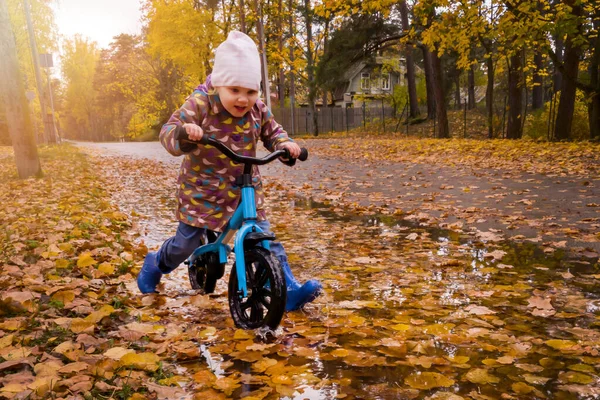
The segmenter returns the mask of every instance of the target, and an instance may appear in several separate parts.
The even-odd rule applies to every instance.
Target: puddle
[[[484,242],[473,235],[434,228],[388,216],[365,216],[336,213],[332,207],[307,200],[273,199],[269,193],[270,217],[274,232],[285,245],[296,277],[303,281],[317,276],[327,291],[303,312],[288,313],[284,318],[282,334],[272,340],[262,340],[258,335],[236,337],[227,306],[227,279],[220,280],[213,296],[190,296],[185,270],[179,269],[165,283],[169,303],[157,306],[156,314],[179,324],[200,351],[194,360],[174,352],[175,368],[188,378],[207,370],[222,381],[221,391],[231,398],[250,397],[264,399],[499,399],[583,399],[600,397],[600,271],[597,258],[581,258],[565,249],[550,250],[532,242]],[[167,239],[174,229],[172,184],[154,164],[132,167],[105,165],[107,176],[117,176],[123,169],[131,172],[119,181],[126,190],[113,190],[114,201],[128,214],[136,214],[140,239],[151,247]],[[209,338],[199,334],[209,326],[214,333]],[[204,390],[201,381],[185,390]]]
[[[230,366],[226,371],[248,380],[231,394],[235,398],[255,394],[266,387],[271,387],[269,398],[294,399],[430,399],[452,398],[487,399],[507,398],[524,399],[582,399],[600,396],[599,374],[600,360],[600,271],[597,259],[579,258],[565,249],[557,249],[551,253],[535,243],[483,242],[471,235],[424,226],[387,216],[339,215],[326,205],[297,199],[288,204],[271,208],[272,221],[282,220],[291,212],[297,214],[294,220],[303,222],[301,226],[275,225],[274,230],[288,249],[294,266],[304,263],[313,269],[302,272],[302,280],[316,276],[324,282],[327,293],[308,314],[288,313],[283,335],[257,355],[252,350],[228,349],[225,340],[206,343],[206,349],[214,348]],[[277,360],[276,370],[257,370],[255,360]],[[290,377],[280,384],[272,384],[280,375]]]

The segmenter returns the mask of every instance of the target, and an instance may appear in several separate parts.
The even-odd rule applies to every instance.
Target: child
[[[261,79],[261,66],[258,50],[253,40],[241,32],[233,31],[216,50],[212,75],[189,96],[183,106],[173,114],[160,133],[160,141],[169,153],[175,156],[185,154],[178,178],[178,204],[177,215],[179,225],[175,236],[165,241],[158,251],[148,253],[137,279],[138,287],[142,293],[154,293],[162,275],[172,271],[191,255],[208,231],[220,232],[233,214],[240,199],[240,190],[235,185],[236,178],[242,174],[243,166],[232,162],[213,147],[191,144],[180,144],[174,137],[176,126],[183,126],[191,139],[198,141],[205,131],[241,155],[255,157],[258,138],[269,151],[287,148],[292,157],[297,158],[300,154],[300,148],[274,119],[272,114],[265,104],[258,98]],[[270,249],[279,261],[284,273],[287,289],[286,311],[298,309],[318,296],[322,287],[318,281],[311,280],[300,286],[291,272],[283,246],[277,242],[273,242]],[[271,232],[263,206],[264,198],[259,170],[255,165],[253,173],[259,225],[264,232]]]

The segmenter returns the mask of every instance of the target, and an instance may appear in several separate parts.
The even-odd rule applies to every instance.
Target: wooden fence
[[[375,123],[380,124],[384,131],[386,130],[384,118],[389,118],[394,116],[394,110],[389,107],[363,107],[355,108],[327,107],[317,109],[317,124],[319,133],[345,131]],[[310,109],[306,108],[278,108],[272,110],[276,120],[290,135],[299,134],[314,133],[314,123]],[[388,126],[387,129],[392,130],[393,126]]]

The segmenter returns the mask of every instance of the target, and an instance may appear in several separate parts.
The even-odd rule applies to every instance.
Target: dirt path
[[[309,160],[292,168],[275,163],[261,168],[266,181],[283,185],[303,197],[332,205],[334,209],[369,214],[394,215],[421,225],[439,227],[469,233],[483,240],[497,240],[501,238],[531,241],[556,247],[568,246],[580,251],[600,251],[600,207],[600,179],[570,175],[560,176],[526,172],[517,170],[503,171],[466,165],[450,166],[433,163],[392,162],[388,160],[373,162],[344,152],[339,140],[319,140],[300,140],[311,152]],[[157,142],[145,143],[79,143],[87,148],[107,154],[117,154],[157,160],[168,170],[172,168],[175,175],[181,159],[170,156]],[[332,152],[332,147],[340,150]]]

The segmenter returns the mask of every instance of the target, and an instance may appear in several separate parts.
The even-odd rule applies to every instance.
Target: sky
[[[54,5],[55,19],[60,35],[70,37],[76,34],[80,34],[98,43],[99,47],[104,48],[108,47],[113,37],[121,33],[134,34],[140,33],[141,23],[140,0],[57,0]]]

